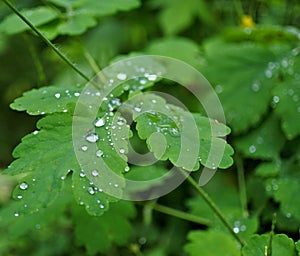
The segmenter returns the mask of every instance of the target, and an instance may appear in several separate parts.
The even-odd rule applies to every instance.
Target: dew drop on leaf
[[[105,121],[104,118],[99,118],[99,117],[95,119],[94,124],[95,127],[101,127],[105,125]]]
[[[120,154],[124,154],[125,153],[125,149],[121,148],[119,151]]]
[[[254,92],[258,92],[260,89],[260,83],[257,81],[255,81],[252,85],[252,89]]]
[[[95,194],[95,190],[91,187],[89,187],[88,190],[89,194],[94,195]]]
[[[96,153],[97,158],[98,157],[102,157],[104,153],[103,152],[102,150],[97,150]]]
[[[22,199],[24,197],[22,195],[18,195],[17,197],[18,199]]]
[[[54,97],[55,95],[55,98],[59,99],[61,96],[61,94],[59,93],[55,93]]]
[[[97,170],[93,170],[92,172],[92,176],[97,177],[99,174]]]
[[[81,147],[82,151],[87,151],[88,147],[85,145],[84,145]]]
[[[268,78],[272,78],[273,74],[271,70],[267,69],[265,72],[265,76]]]
[[[26,190],[28,188],[28,184],[26,182],[22,182],[19,187],[20,187],[21,190]]]
[[[15,217],[19,217],[19,212],[15,212],[14,215]]]
[[[249,148],[249,152],[252,153],[254,153],[256,151],[256,147],[253,145],[252,144]]]
[[[273,102],[276,103],[277,103],[281,100],[280,99],[278,96],[274,96],[273,98]]]
[[[238,227],[234,227],[233,230],[233,232],[237,234],[238,232],[239,234],[240,230]]]
[[[157,75],[153,74],[149,75],[147,76],[149,77],[147,77],[149,81],[155,81],[157,79]]]
[[[98,141],[99,139],[99,137],[97,133],[88,133],[90,134],[86,135],[85,139],[89,142],[92,142],[93,143]]]
[[[125,172],[129,172],[130,168],[129,166],[126,166],[124,170]]]
[[[79,177],[83,177],[82,178],[86,176],[84,172],[82,170],[79,175],[81,176]]]
[[[128,76],[124,73],[119,73],[118,75],[117,73],[117,78],[120,80],[125,80],[127,77]]]

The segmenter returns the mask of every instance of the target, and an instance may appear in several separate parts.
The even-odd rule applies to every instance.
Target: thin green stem
[[[211,225],[211,221],[207,219],[201,217],[188,213],[175,209],[165,206],[159,204],[149,205],[146,204],[145,207],[150,207],[159,212],[181,219],[195,223],[208,226]]]
[[[89,78],[79,69],[73,64],[71,60],[60,51],[55,45],[38,30],[26,17],[22,14],[7,0],[2,0],[16,15],[20,18],[37,34],[57,55],[70,67],[78,74],[87,81],[90,82],[90,78]]]
[[[232,226],[220,210],[209,196],[197,183],[189,174],[183,170],[181,170],[184,176],[186,176],[186,177],[188,181],[201,196],[214,212],[219,218],[224,225],[232,235],[242,246],[244,245],[244,241],[234,232]]]
[[[247,195],[245,178],[244,171],[245,173],[243,163],[240,157],[238,156],[235,157],[235,161],[237,168],[238,180],[239,190],[240,200],[242,209],[243,217],[247,218],[249,215],[247,205]]]
[[[269,239],[267,250],[267,256],[271,256],[272,254],[272,244],[274,233],[276,222],[277,215],[275,212],[273,215],[271,230],[270,234]]]

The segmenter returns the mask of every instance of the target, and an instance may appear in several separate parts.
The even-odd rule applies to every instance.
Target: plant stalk
[[[223,214],[213,201],[209,196],[197,183],[190,175],[183,170],[180,171],[186,176],[186,177],[188,181],[201,196],[210,207],[213,211],[219,218],[224,225],[232,235],[242,246],[244,245],[244,241],[234,232],[232,227],[231,225]]]
[[[146,207],[150,207],[157,211],[162,213],[167,214],[174,217],[188,221],[202,225],[206,225],[207,226],[211,225],[211,221],[207,219],[188,213],[165,206],[159,204],[155,204],[150,206],[149,205],[145,205]]]

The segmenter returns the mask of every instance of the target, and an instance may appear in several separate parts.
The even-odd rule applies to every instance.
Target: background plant
[[[219,170],[213,180],[204,188],[233,228],[231,233],[192,186],[187,182],[168,195],[155,201],[138,204],[127,202],[110,203],[111,198],[96,198],[104,203],[95,208],[80,206],[81,202],[91,206],[95,196],[75,188],[89,187],[89,181],[74,171],[78,169],[72,155],[63,154],[73,150],[70,144],[71,113],[77,98],[86,81],[72,70],[38,37],[1,2],[0,11],[3,19],[0,25],[1,77],[1,131],[1,168],[5,169],[12,160],[11,153],[12,149],[26,133],[31,132],[14,151],[15,160],[4,174],[20,174],[11,178],[6,175],[1,175],[1,199],[0,222],[1,230],[0,247],[1,255],[29,254],[34,255],[94,254],[113,255],[204,255],[241,255],[299,255],[299,227],[300,215],[298,197],[300,179],[299,174],[299,117],[300,113],[299,58],[299,4],[295,1],[165,1],[157,0],[140,2],[135,0],[105,2],[92,0],[80,1],[49,0],[45,1],[18,1],[14,3],[35,26],[88,77],[92,76],[118,56],[135,52],[167,55],[186,61],[204,74],[214,87],[222,103],[231,132],[227,141],[235,148],[234,163],[227,171]],[[161,81],[148,86],[173,93],[194,112],[203,111],[186,91]],[[164,164],[146,169],[132,168],[128,175],[142,179],[161,175],[164,171]],[[26,110],[32,117],[9,110],[7,106],[25,91],[29,91],[10,105],[15,110]],[[14,200],[9,199],[10,190],[16,185]],[[133,136],[132,141],[138,148],[144,145]],[[232,233],[236,234],[245,245],[239,245]],[[126,161],[120,161],[122,168],[126,169]],[[26,200],[33,203],[24,207]],[[55,97],[58,92],[60,105]],[[35,131],[36,120],[39,132]],[[40,114],[47,115],[38,120]],[[52,146],[56,151],[48,151]]]

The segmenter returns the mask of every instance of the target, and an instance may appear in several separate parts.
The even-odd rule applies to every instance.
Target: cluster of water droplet
[[[242,224],[241,221],[235,221],[233,227],[233,232],[237,234],[237,233],[244,232],[245,232],[247,228],[245,224],[244,226],[243,222]]]

